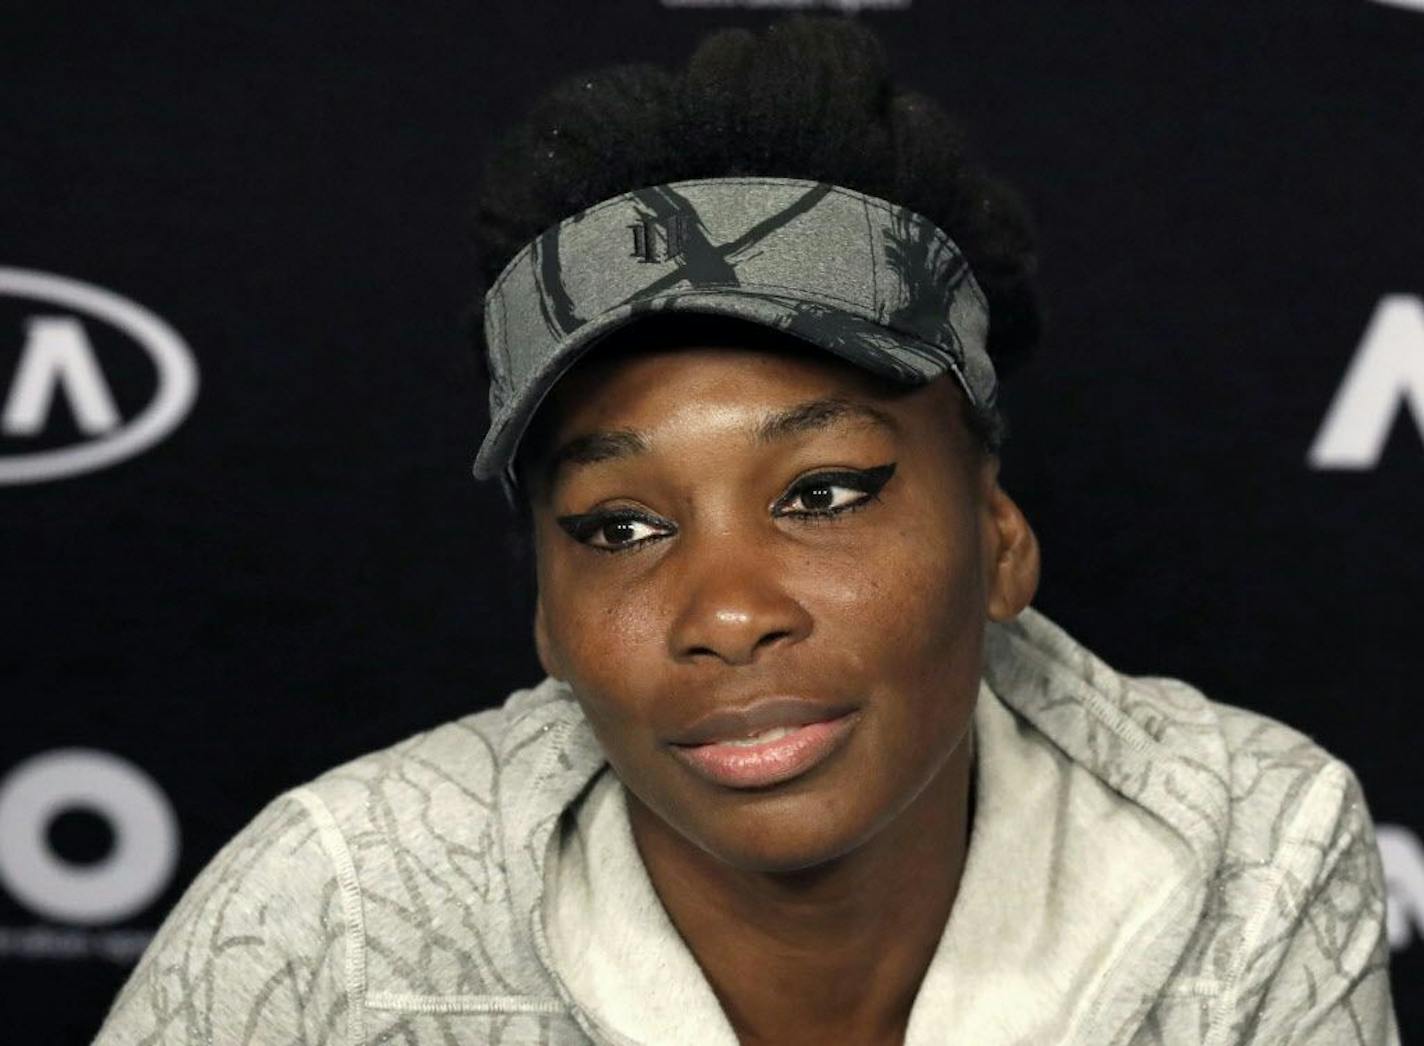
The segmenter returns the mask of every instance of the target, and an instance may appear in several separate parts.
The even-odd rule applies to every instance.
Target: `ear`
[[[984,558],[986,570],[986,613],[994,621],[1009,621],[1029,604],[1036,592],[1040,577],[1040,550],[1036,536],[1023,513],[997,482],[998,458],[992,457],[985,465],[982,475]]]
[[[556,679],[563,679],[562,670],[554,650],[554,645],[549,635],[541,593],[536,598],[536,606],[534,627],[536,648],[540,664],[546,674]]]

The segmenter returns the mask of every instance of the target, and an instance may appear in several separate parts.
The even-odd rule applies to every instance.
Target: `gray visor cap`
[[[797,179],[740,177],[683,181],[640,189],[594,205],[541,234],[511,261],[485,296],[484,326],[489,365],[491,425],[474,462],[474,476],[514,484],[513,463],[519,444],[540,403],[565,372],[602,338],[644,316],[671,312],[726,316],[782,330],[868,370],[908,384],[923,384],[951,370],[972,404],[988,407],[996,400],[996,378],[986,348],[988,305],[962,254],[945,233],[923,216],[885,201],[834,185]]]

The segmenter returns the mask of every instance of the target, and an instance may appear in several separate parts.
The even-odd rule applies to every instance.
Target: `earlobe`
[[[1036,592],[1040,576],[1040,549],[1035,533],[1016,503],[994,482],[989,498],[991,546],[988,567],[986,611],[989,618],[995,621],[1007,621],[1018,615],[1031,601]]]

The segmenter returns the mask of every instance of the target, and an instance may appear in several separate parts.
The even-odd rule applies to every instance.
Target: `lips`
[[[670,739],[671,743],[684,746],[709,744],[722,741],[736,741],[777,728],[796,728],[839,719],[855,709],[854,705],[830,703],[792,696],[774,696],[761,699],[737,708],[720,708],[709,711],[685,726]]]
[[[674,755],[694,773],[713,784],[734,788],[759,788],[780,784],[804,774],[827,759],[842,746],[860,717],[855,706],[829,704],[802,698],[774,696],[737,709],[718,709],[704,715],[685,728],[671,746]]]
[[[778,785],[802,776],[831,757],[846,741],[860,716],[853,712],[830,721],[812,723],[792,728],[776,728],[745,744],[727,741],[693,745],[674,745],[671,750],[678,759],[698,776],[712,784],[735,789],[763,788]]]

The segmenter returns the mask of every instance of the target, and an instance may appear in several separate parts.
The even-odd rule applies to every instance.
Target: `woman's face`
[[[791,871],[830,861],[867,842],[926,789],[966,738],[979,685],[984,622],[1011,617],[1029,601],[1038,577],[1036,547],[1024,517],[996,484],[996,459],[980,458],[962,421],[958,388],[948,376],[921,387],[894,386],[821,350],[788,343],[774,351],[720,340],[591,355],[561,381],[540,409],[540,433],[527,462],[538,564],[537,641],[544,669],[570,684],[617,774],[635,798],[684,838],[731,866],[751,871]],[[793,777],[754,787],[712,780],[689,764],[675,742],[698,717],[720,708],[741,708],[768,696],[799,696],[848,712],[826,757]]]

